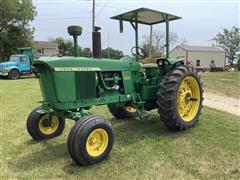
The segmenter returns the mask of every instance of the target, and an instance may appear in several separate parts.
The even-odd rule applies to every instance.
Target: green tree
[[[90,48],[85,48],[80,51],[80,56],[85,57],[92,57],[92,52]]]
[[[124,55],[122,51],[117,50],[110,47],[110,48],[103,49],[102,52],[102,58],[119,59],[122,58]]]
[[[156,57],[163,56],[165,52],[166,38],[166,33],[161,31],[153,31],[152,36],[152,57]],[[144,38],[144,42],[142,43],[142,47],[145,51],[147,55],[148,56],[149,56],[150,44],[150,36],[148,35],[146,35],[142,38]],[[178,35],[174,32],[170,32],[169,35],[169,44],[170,46],[174,46],[178,41]]]
[[[74,46],[72,40],[68,40],[68,39],[66,40],[60,37],[57,38],[52,40],[49,41],[51,41],[58,44],[58,51],[59,55],[66,56],[73,56],[74,54]]]
[[[0,0],[0,60],[7,60],[9,56],[13,53],[16,53],[17,49],[17,48],[27,46],[32,46],[33,33],[34,29],[30,27],[29,23],[34,20],[34,18],[36,14],[35,8],[32,3],[32,0]]]
[[[220,47],[225,50],[227,60],[233,67],[233,63],[239,61],[240,59],[240,28],[238,28],[234,26],[231,30],[225,29],[223,29],[223,32],[218,33],[214,39],[213,37],[213,45],[219,47]]]

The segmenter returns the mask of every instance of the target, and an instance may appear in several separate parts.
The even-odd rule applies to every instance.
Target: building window
[[[44,54],[44,49],[37,49],[38,54]]]
[[[196,66],[199,67],[200,66],[200,62],[199,58],[196,62]]]

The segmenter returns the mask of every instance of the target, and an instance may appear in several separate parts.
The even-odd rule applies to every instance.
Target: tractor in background
[[[29,115],[27,119],[27,129],[32,138],[38,141],[58,136],[63,132],[65,124],[65,119],[72,119],[76,122],[68,136],[67,144],[69,153],[72,159],[80,165],[86,165],[98,163],[109,155],[114,143],[114,134],[110,122],[101,116],[95,115],[91,112],[91,107],[96,106],[107,105],[109,110],[115,118],[120,120],[126,118],[141,117],[145,111],[149,111],[153,109],[158,109],[161,120],[169,130],[173,131],[184,130],[193,126],[198,122],[202,108],[203,94],[202,83],[198,74],[191,68],[185,66],[183,62],[178,60],[169,58],[169,22],[175,20],[180,19],[180,17],[170,14],[145,8],[141,8],[112,17],[112,19],[118,20],[120,25],[120,32],[123,32],[123,22],[129,22],[135,31],[135,45],[132,49],[132,56],[125,56],[119,60],[111,59],[102,59],[100,55],[101,51],[101,37],[97,27],[93,35],[93,58],[77,57],[77,51],[75,51],[75,57],[68,57],[54,58],[47,60],[36,60],[33,64],[37,71],[39,79],[43,100],[41,106],[34,109]],[[138,32],[139,24],[150,25],[158,24],[161,23],[166,23],[166,56],[161,58],[157,58],[154,63],[144,64],[139,61],[141,58],[143,63],[146,55],[143,49],[138,46]],[[77,38],[82,32],[82,28],[78,26],[69,26],[68,33],[74,37],[75,50],[77,47]]]

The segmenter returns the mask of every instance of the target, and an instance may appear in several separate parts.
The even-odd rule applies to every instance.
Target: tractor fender
[[[157,62],[158,66],[169,66],[176,67],[174,66],[184,65],[184,61],[183,60],[173,59],[164,58],[161,58],[157,59]]]
[[[183,60],[173,59],[168,59],[168,61],[170,64],[171,65],[176,66],[180,65],[184,65],[184,61]]]

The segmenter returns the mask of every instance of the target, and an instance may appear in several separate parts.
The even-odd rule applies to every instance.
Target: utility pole
[[[95,0],[93,0],[92,9],[92,32],[95,32]]]
[[[110,55],[109,42],[109,30],[108,32],[108,60]]]

